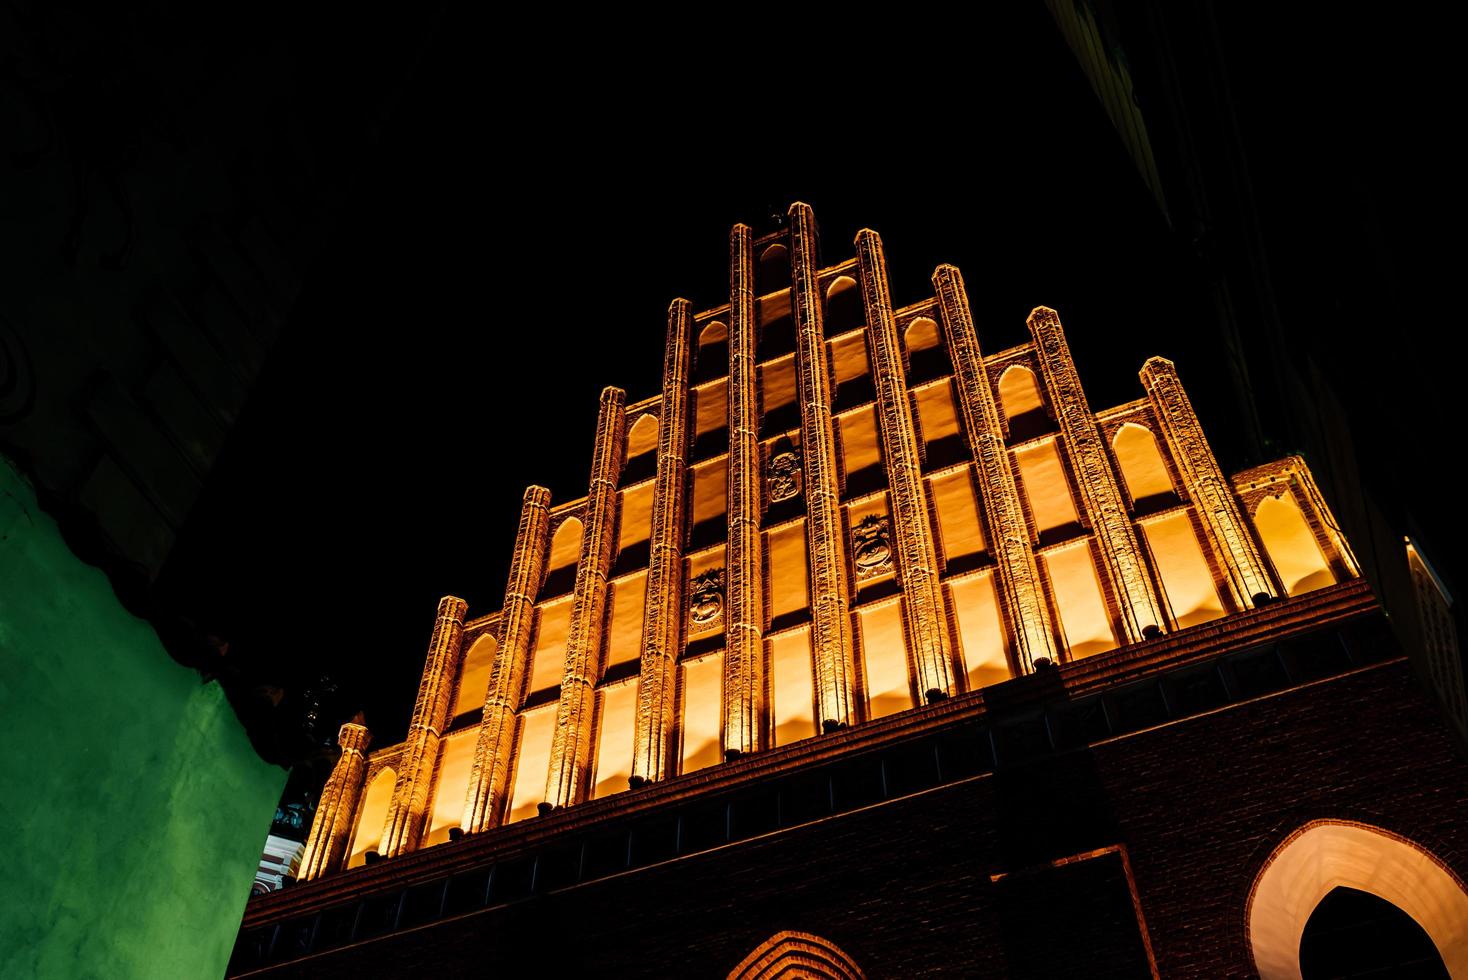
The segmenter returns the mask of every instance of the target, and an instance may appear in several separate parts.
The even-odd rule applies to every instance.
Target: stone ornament
[[[690,584],[689,613],[692,623],[699,626],[708,626],[718,622],[722,615],[724,602],[724,568],[709,570],[694,577]]]
[[[857,524],[852,533],[854,557],[858,579],[869,579],[892,570],[892,546],[889,520],[886,516],[868,515]]]
[[[778,503],[798,496],[801,491],[801,480],[800,461],[793,451],[784,451],[773,456],[767,466],[767,479],[768,495],[770,503]]]

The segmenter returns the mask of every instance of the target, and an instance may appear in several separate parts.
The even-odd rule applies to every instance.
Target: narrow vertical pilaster
[[[348,723],[341,728],[337,739],[341,754],[322,791],[301,861],[298,880],[305,881],[314,880],[339,868],[354,821],[366,770],[365,751],[370,742],[370,733],[364,725]]]
[[[861,719],[856,699],[844,533],[840,504],[840,486],[832,408],[832,390],[823,325],[823,301],[817,276],[817,236],[813,210],[799,201],[789,208],[792,273],[791,293],[797,333],[796,361],[807,516],[806,522],[816,695],[821,730],[831,731]]]
[[[608,581],[615,548],[617,484],[625,457],[625,391],[608,386],[601,396],[581,553],[575,581],[567,646],[545,799],[540,806],[546,810],[580,802],[587,789],[594,708],[594,689],[600,664],[601,641],[605,627]]]
[[[1035,308],[1028,320],[1042,374],[1074,467],[1086,517],[1095,534],[1123,627],[1123,643],[1134,643],[1159,634],[1165,621],[1139,549],[1136,535],[1068,348],[1057,312],[1044,306]]]
[[[1277,598],[1277,591],[1249,532],[1230,485],[1218,465],[1172,361],[1161,357],[1150,358],[1139,372],[1154,413],[1188,495],[1196,508],[1214,553],[1225,570],[1234,602],[1242,610]]]
[[[659,438],[641,650],[638,704],[631,783],[635,786],[670,776],[669,756],[676,688],[676,667],[684,611],[682,539],[686,513],[685,486],[687,469],[689,390],[692,321],[689,301],[679,298],[669,306],[663,370],[663,391],[659,414]]]
[[[416,849],[422,830],[431,785],[437,765],[440,739],[448,718],[461,652],[463,625],[467,604],[457,597],[447,596],[440,601],[418,694],[408,731],[380,847],[381,856],[387,858]]]
[[[500,642],[491,671],[480,721],[474,759],[460,827],[467,833],[477,833],[496,825],[502,813],[519,704],[523,695],[528,664],[536,595],[543,580],[549,543],[549,489],[533,485],[525,491],[500,620]]]
[[[957,381],[963,420],[976,466],[988,540],[997,564],[999,588],[1019,669],[1029,673],[1040,663],[1056,661],[1053,631],[1029,531],[1003,432],[994,395],[983,365],[982,356],[962,276],[956,267],[942,264],[932,275],[940,305],[946,337]]]
[[[917,675],[918,691],[929,703],[953,694],[952,660],[947,637],[946,616],[934,542],[921,473],[921,461],[890,292],[882,242],[874,230],[862,229],[855,238],[886,472],[888,477],[906,631]]]
[[[754,286],[754,261],[750,228],[738,223],[730,233],[730,304],[728,410],[729,454],[727,486],[727,567],[725,683],[724,688],[724,745],[726,756],[733,757],[761,749],[763,690],[763,593],[761,547],[761,474],[758,436],[757,345]]]

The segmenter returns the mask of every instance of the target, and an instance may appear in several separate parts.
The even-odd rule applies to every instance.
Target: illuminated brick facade
[[[718,880],[795,874],[805,845],[812,871],[846,850],[854,874],[885,888],[880,854],[913,848],[918,877],[951,876],[944,898],[918,901],[926,919],[969,934],[945,949],[864,921],[858,880],[823,889],[823,917],[750,915],[742,900],[774,909],[767,883],[730,884],[727,951],[716,915],[688,928],[698,975],[768,976],[794,963],[818,976],[897,975],[899,965],[1043,975],[1051,968],[1009,948],[1042,917],[1046,882],[1058,874],[1122,918],[1087,948],[1140,976],[1187,962],[1186,943],[1155,928],[1170,892],[1154,880],[1165,845],[1145,820],[1124,820],[1115,794],[1151,793],[1149,778],[1206,807],[1181,758],[1162,759],[1207,724],[1228,745],[1328,677],[1415,697],[1377,623],[1381,615],[1303,460],[1295,456],[1226,478],[1218,466],[1172,362],[1155,357],[1140,368],[1144,398],[1096,411],[1088,404],[1056,311],[1038,307],[1028,320],[1033,342],[985,355],[958,269],[938,267],[933,296],[898,307],[889,292],[882,240],[863,229],[848,260],[821,266],[811,209],[795,203],[782,230],[757,238],[742,224],[730,236],[730,303],[695,315],[681,299],[669,307],[662,394],[633,402],[615,387],[603,392],[587,497],[555,504],[541,487],[527,489],[503,609],[484,613],[442,600],[407,741],[370,750],[357,726],[323,797],[297,886],[251,905],[234,968],[240,974],[312,956],[304,975],[346,975],[378,954],[431,965],[532,961],[496,909],[544,942],[579,900],[559,891],[601,887],[635,921],[683,891],[694,906],[708,904],[691,879],[654,898],[645,880],[687,878],[688,858],[719,863]],[[595,925],[569,936],[568,963],[636,974],[616,932]],[[1244,971],[1242,927],[1203,953]],[[1428,730],[1429,755],[1461,794],[1462,769]],[[957,820],[970,850],[920,844]],[[843,820],[861,823],[878,847],[833,841]],[[1248,780],[1222,776],[1216,804],[1226,813]],[[1345,814],[1309,813],[1313,819],[1377,812],[1358,790]],[[461,924],[482,919],[489,931],[467,940]],[[646,942],[673,956],[668,935]],[[750,943],[751,921],[771,926]],[[646,961],[646,975],[676,974]],[[1056,812],[1080,804],[1072,824]]]

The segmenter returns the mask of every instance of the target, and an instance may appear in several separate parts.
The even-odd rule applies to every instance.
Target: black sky
[[[1095,407],[1141,396],[1135,371],[1150,354],[1174,356],[1215,436],[1227,447],[1227,397],[1202,322],[1194,274],[1041,3],[1022,3],[985,23],[848,19],[844,28],[790,21],[683,27],[683,38],[617,17],[578,23],[568,10],[533,36],[493,22],[487,11],[449,10],[439,25],[374,159],[358,161],[347,216],[333,234],[164,574],[163,587],[188,598],[239,656],[291,691],[325,669],[364,707],[378,745],[398,740],[410,711],[438,597],[459,594],[475,616],[499,607],[523,487],[541,482],[561,501],[584,495],[599,391],[613,383],[637,399],[657,391],[665,307],[678,295],[705,309],[727,299],[727,228],[737,220],[761,227],[796,198],[815,206],[827,263],[850,255],[853,233],[867,225],[883,233],[899,304],[929,296],[932,267],[950,261],[963,268],[986,350],[1024,341],[1026,314],[1041,303],[1060,310]]]

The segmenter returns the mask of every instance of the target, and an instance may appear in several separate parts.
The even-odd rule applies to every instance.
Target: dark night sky
[[[413,700],[437,598],[450,593],[467,598],[473,616],[499,607],[523,487],[541,482],[561,501],[584,495],[598,393],[613,383],[637,399],[657,391],[665,307],[678,295],[705,309],[726,299],[728,225],[741,219],[758,227],[796,198],[815,206],[827,263],[850,255],[853,233],[866,224],[883,233],[899,304],[929,296],[931,268],[950,260],[964,270],[986,350],[1025,340],[1025,315],[1038,303],[1059,309],[1096,408],[1141,396],[1135,370],[1154,352],[1175,357],[1215,437],[1227,445],[1227,404],[1206,340],[1188,326],[1202,319],[1190,268],[1041,4],[1030,2],[981,29],[933,19],[912,26],[873,20],[836,33],[824,24],[748,25],[675,45],[636,41],[638,24],[582,22],[580,36],[547,32],[528,56],[521,38],[466,10],[446,16],[384,136],[382,151],[356,175],[349,213],[314,272],[164,576],[164,588],[189,597],[233,649],[289,689],[328,669],[364,707],[378,745],[399,739]]]

